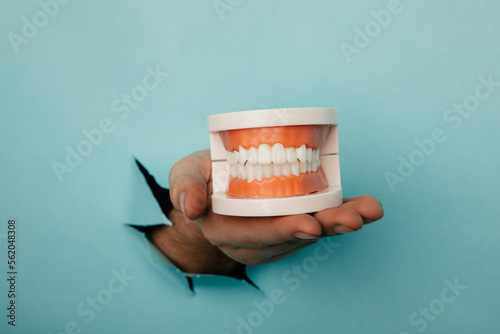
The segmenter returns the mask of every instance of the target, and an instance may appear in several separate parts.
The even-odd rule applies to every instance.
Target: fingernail
[[[184,203],[185,197],[185,192],[183,192],[182,194],[181,192],[180,199],[180,204],[181,212],[184,213],[185,213]]]
[[[354,232],[354,230],[341,225],[337,225],[333,227],[334,232],[340,234],[342,234]]]
[[[318,236],[311,236],[301,232],[295,233],[295,238],[305,240],[310,240],[318,238]]]

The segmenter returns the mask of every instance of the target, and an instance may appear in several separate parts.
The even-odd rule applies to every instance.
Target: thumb
[[[170,171],[169,176],[170,196],[175,209],[184,213],[190,219],[197,219],[204,215],[206,211],[208,203],[208,185],[211,175],[211,159],[209,150],[202,150],[194,153],[180,160],[174,165]]]

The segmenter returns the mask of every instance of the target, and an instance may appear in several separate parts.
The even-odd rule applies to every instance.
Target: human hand
[[[152,240],[157,246],[184,271],[195,273],[229,274],[237,269],[241,264],[250,265],[275,262],[293,255],[324,237],[334,236],[359,230],[366,224],[373,222],[382,218],[384,212],[381,203],[371,196],[363,196],[344,200],[344,204],[315,213],[275,217],[238,217],[215,214],[211,209],[210,197],[212,193],[211,162],[209,149],[192,154],[178,161],[170,170],[170,196],[175,208],[169,218],[173,223],[173,227],[167,227]]]

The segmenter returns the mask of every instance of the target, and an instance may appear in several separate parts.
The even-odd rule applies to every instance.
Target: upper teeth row
[[[308,148],[304,145],[298,148],[291,147],[286,149],[281,143],[277,143],[271,147],[269,144],[262,144],[257,148],[252,146],[248,150],[240,146],[239,151],[227,152],[227,161],[230,165],[234,165],[238,164],[243,165],[248,164],[268,164],[275,163],[273,164],[295,163],[319,161],[319,155],[320,157],[319,149]]]

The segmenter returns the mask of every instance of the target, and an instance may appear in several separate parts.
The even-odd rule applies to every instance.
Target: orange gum
[[[220,131],[219,134],[226,150],[231,152],[239,150],[239,145],[248,150],[252,146],[257,148],[260,144],[267,144],[271,146],[277,143],[281,143],[286,147],[293,147],[298,148],[304,144],[309,148],[315,149],[320,148],[327,136],[329,129],[329,125],[302,125],[300,126],[289,126],[271,127],[253,128],[232,130]]]

